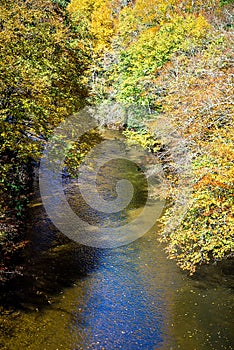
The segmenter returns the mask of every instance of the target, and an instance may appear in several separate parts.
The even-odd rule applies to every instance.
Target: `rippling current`
[[[27,234],[32,243],[25,257],[24,275],[10,284],[4,299],[4,306],[1,318],[1,329],[0,348],[7,350],[22,350],[26,349],[39,350],[118,349],[131,350],[176,349],[191,350],[234,349],[233,320],[233,281],[231,274],[231,263],[218,266],[205,267],[199,270],[196,276],[190,277],[177,268],[174,262],[168,260],[164,251],[164,246],[157,242],[157,224],[141,238],[128,245],[112,249],[98,249],[80,245],[63,236],[53,225],[43,209],[38,188],[37,179],[35,179],[35,198],[28,211]],[[82,203],[74,181],[68,181],[63,185],[70,204],[79,215],[89,212],[90,222],[101,220]],[[140,174],[133,179],[138,190],[130,206],[122,216],[123,220],[128,221],[136,216],[145,202],[144,180]],[[100,175],[106,178],[114,178],[118,173],[122,165],[124,174],[131,173],[130,165],[116,164],[105,168]],[[118,132],[106,132],[104,138],[120,138],[127,151],[129,147]],[[105,188],[99,188],[104,195],[112,190],[104,180]],[[145,163],[154,162],[152,157],[144,159]],[[131,147],[131,153],[140,152]],[[106,219],[115,222],[116,218]]]

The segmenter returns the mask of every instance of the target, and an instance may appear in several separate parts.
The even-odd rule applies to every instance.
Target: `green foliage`
[[[233,0],[220,0],[221,7],[222,6],[223,6],[227,4],[230,4],[234,2]]]
[[[70,0],[53,0],[51,1],[55,4],[58,4],[61,8],[66,9],[66,8],[70,2]]]
[[[194,180],[190,183],[191,189],[191,194],[188,200],[188,210],[180,217],[180,212],[173,206],[167,210],[162,220],[163,227],[161,234],[161,240],[167,243],[167,251],[170,258],[176,259],[180,267],[194,273],[198,265],[220,260],[233,255],[234,241],[233,201],[234,175],[233,161],[234,157],[234,122],[233,118],[234,106],[232,101],[233,91],[232,61],[233,51],[233,36],[228,32],[216,33],[213,38],[214,40],[201,51],[191,57],[178,56],[163,71],[161,75],[155,82],[159,88],[163,90],[163,86],[167,85],[167,94],[158,97],[159,101],[163,98],[163,111],[170,116],[170,121],[176,130],[180,130],[183,138],[189,142],[194,157],[190,176]],[[171,196],[175,202],[180,199],[183,188],[183,176],[180,183],[176,176],[172,180]],[[176,81],[172,76],[176,70]]]
[[[0,166],[0,203],[1,215],[4,219],[15,223],[23,211],[27,202],[28,185],[31,175],[28,165],[32,159],[38,162],[42,148],[55,126],[84,105],[87,94],[82,82],[82,75],[89,62],[89,58],[82,48],[73,43],[78,40],[67,23],[66,15],[61,8],[49,0],[11,1],[2,0],[0,7],[0,74],[1,78],[0,87],[0,151],[1,155]],[[10,250],[14,251],[17,247],[17,230],[11,229],[15,236],[14,240],[8,240],[9,235],[5,226],[0,225],[2,249],[8,244],[7,255]]]
[[[169,61],[174,52],[179,51],[189,54],[195,45],[198,47],[205,37],[206,31],[209,27],[204,17],[196,17],[190,14],[186,18],[179,16],[172,17],[170,21],[163,24],[159,29],[155,27],[142,31],[138,36],[136,42],[132,43],[127,50],[121,52],[117,71],[118,79],[117,86],[118,84],[117,100],[144,105],[152,105],[153,99],[147,92],[145,88],[145,81],[156,74],[158,69],[162,67],[165,63]]]
[[[140,145],[151,152],[156,153],[160,148],[160,143],[159,143],[154,135],[148,132],[144,129],[140,129],[137,131],[131,129],[128,129],[122,133],[127,137],[129,144],[138,144]]]
[[[159,145],[154,128],[157,123],[147,123],[147,117],[142,113],[133,112],[127,119],[128,127],[125,133],[131,143],[139,143],[144,147],[154,152],[165,152],[160,155],[166,163],[169,192],[167,195],[175,202],[179,202],[181,193],[190,185],[191,195],[187,212],[181,218],[176,206],[167,209],[163,218],[160,239],[166,243],[169,257],[177,260],[180,267],[194,273],[198,265],[220,260],[233,254],[233,161],[234,157],[233,102],[233,69],[232,65],[233,49],[232,16],[228,14],[232,9],[231,1],[211,0],[207,1],[159,0],[137,0],[128,4],[113,2],[111,14],[115,13],[112,23],[111,41],[105,47],[105,51],[93,56],[94,60],[90,67],[90,74],[93,78],[86,81],[90,83],[94,98],[99,101],[103,99],[119,102],[127,107],[134,105],[143,106],[152,120],[160,118],[168,122],[188,147],[193,156],[192,169],[186,169],[182,159],[173,158],[173,148],[178,140],[171,135],[163,135],[163,144]],[[90,36],[91,45],[96,46],[98,35]],[[191,183],[187,185],[186,171],[190,171]],[[82,5],[73,0],[73,4]],[[105,2],[100,0],[99,5]]]
[[[81,106],[84,95],[84,89],[80,82],[80,76],[85,67],[85,61],[80,50],[75,50],[71,47],[72,35],[64,24],[62,12],[58,14],[50,1],[19,2],[8,1],[6,6],[2,5],[0,16],[1,26],[1,34],[0,43],[1,51],[0,58],[2,63],[0,68],[1,80],[0,90],[1,94],[0,127],[0,151],[5,161],[1,165],[1,191],[9,187],[9,174],[11,170],[9,164],[14,163],[22,165],[27,164],[29,159],[38,159],[42,145],[42,141],[46,139],[56,125]]]
[[[227,12],[232,9],[232,1],[152,0],[121,1],[97,0],[73,1],[61,0],[2,0],[0,15],[0,77],[0,151],[1,155],[0,168],[0,206],[3,218],[9,212],[19,216],[28,198],[24,192],[28,182],[28,164],[31,159],[38,160],[45,142],[58,124],[86,103],[87,94],[84,84],[90,89],[90,99],[97,101],[105,99],[124,106],[128,112],[126,116],[128,127],[125,134],[132,143],[139,143],[154,153],[164,148],[169,152],[162,157],[175,172],[169,171],[170,195],[175,201],[182,187],[179,177],[183,172],[176,160],[170,158],[171,139],[159,145],[153,125],[146,127],[148,119],[166,118],[180,134],[182,139],[189,144],[194,157],[191,171],[193,179],[191,201],[188,211],[177,225],[168,225],[176,214],[174,207],[167,210],[163,219],[161,237],[166,243],[169,256],[177,260],[179,265],[193,273],[199,264],[221,259],[230,255],[233,248],[233,143],[233,73],[232,60],[234,48],[231,18]],[[93,145],[89,142],[90,132],[77,141],[67,155],[66,166],[71,175],[75,175],[83,156],[96,144],[100,142],[100,136],[95,129],[92,133]],[[143,107],[147,112],[128,109],[132,104]],[[4,242],[7,236],[5,227],[1,235]],[[64,9],[67,3],[68,16]]]

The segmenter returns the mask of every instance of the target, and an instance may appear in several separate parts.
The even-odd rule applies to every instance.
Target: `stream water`
[[[80,245],[63,236],[53,225],[47,216],[41,202],[37,181],[35,180],[35,198],[28,213],[27,234],[32,242],[27,254],[24,269],[24,275],[15,280],[9,287],[1,319],[1,329],[0,348],[7,350],[20,350],[29,349],[36,350],[121,349],[128,350],[178,349],[189,350],[234,349],[233,320],[233,286],[229,266],[211,266],[199,270],[196,276],[189,277],[176,267],[175,263],[167,259],[163,247],[157,240],[157,224],[141,238],[128,245],[112,249],[98,249]],[[144,182],[140,174],[134,180],[139,191],[123,220],[131,220],[145,203],[144,192]],[[73,182],[66,184],[67,195],[74,210],[83,210]],[[111,177],[118,171],[120,164],[105,169],[103,176]],[[122,137],[116,132],[110,132],[105,137]],[[125,169],[127,173],[133,170]],[[134,154],[134,146],[131,150]]]

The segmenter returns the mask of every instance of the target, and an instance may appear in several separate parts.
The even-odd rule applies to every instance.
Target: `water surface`
[[[1,331],[0,348],[6,350],[30,349],[35,350],[122,349],[126,350],[181,349],[188,350],[233,349],[234,345],[233,326],[233,285],[228,264],[218,267],[213,266],[201,269],[193,278],[189,277],[175,266],[175,262],[169,261],[166,257],[163,246],[157,242],[157,224],[143,237],[126,246],[113,249],[97,249],[80,245],[71,241],[62,235],[51,223],[42,207],[36,179],[35,182],[35,198],[28,214],[27,233],[32,242],[26,258],[24,275],[10,285],[1,319]],[[125,164],[124,172],[129,173],[138,189],[133,201],[126,212],[122,214],[121,220],[131,220],[141,209],[145,202],[144,178],[141,173],[134,175],[132,168]],[[79,213],[89,213],[91,222],[110,220],[114,223],[116,218],[100,218],[82,203],[76,188],[73,182],[65,181],[65,189],[71,205]],[[120,164],[106,168],[101,175],[108,178],[118,175]],[[105,183],[105,188],[100,189],[104,195],[111,195],[112,187]],[[105,138],[120,137],[117,132],[109,132]],[[145,159],[146,164],[153,159]]]

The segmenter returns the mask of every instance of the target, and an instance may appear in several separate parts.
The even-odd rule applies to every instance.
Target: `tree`
[[[81,2],[78,0],[72,0],[67,8],[70,14],[73,21],[78,27],[78,31],[82,32],[87,31],[90,39],[89,42],[92,53],[99,56],[105,52],[105,51],[110,50],[111,45],[111,40],[114,34],[115,30],[116,15],[115,11],[115,7],[112,6],[112,2],[108,0],[86,0]],[[116,3],[118,6],[118,1]]]
[[[87,95],[86,90],[80,81],[89,59],[86,53],[76,45],[77,40],[65,22],[65,17],[63,12],[58,6],[47,0],[11,0],[7,1],[3,0],[1,4],[0,19],[0,75],[1,79],[0,88],[0,151],[1,155],[0,170],[1,177],[0,186],[0,206],[2,217],[11,216],[15,222],[15,216],[21,213],[24,207],[26,198],[25,189],[28,177],[27,172],[27,165],[31,159],[38,160],[43,143],[48,137],[56,125],[82,106]],[[8,245],[8,255],[10,248],[15,249],[15,240],[17,236],[12,230],[6,230],[4,224],[0,236],[3,250]],[[12,239],[12,246],[8,241]]]
[[[151,118],[155,120],[153,125],[161,118],[166,119],[173,129],[172,135],[165,134],[164,141],[159,144],[154,127],[149,125],[137,115],[134,120],[140,127],[129,125],[130,129],[125,132],[126,136],[155,152],[163,159],[168,170],[167,179],[170,190],[170,198],[172,202],[179,202],[181,192],[186,189],[187,185],[191,185],[191,194],[188,208],[179,221],[180,208],[172,205],[166,212],[162,220],[161,240],[165,242],[169,257],[176,260],[180,267],[193,273],[199,265],[220,260],[232,256],[234,231],[233,212],[234,205],[233,200],[233,133],[233,67],[231,61],[233,54],[233,3],[222,7],[219,0],[200,1],[174,0],[161,1],[151,0],[138,0],[121,3],[116,12],[110,2],[101,1],[109,11],[108,20],[112,16],[112,31],[110,35],[111,41],[102,46],[105,50],[100,49],[98,55],[94,54],[90,71],[97,72],[95,79],[90,80],[93,91],[100,100],[105,99],[121,103],[128,106],[133,104],[147,107]],[[177,141],[173,136],[173,132],[178,133],[192,155],[191,168],[186,170],[181,157],[173,159],[172,155]],[[102,32],[94,34],[89,30],[92,47],[101,42]],[[94,5],[88,14],[88,27],[93,28]],[[77,0],[71,2],[79,7],[83,6]],[[187,183],[188,170],[191,182]],[[100,29],[100,22],[96,27]]]

